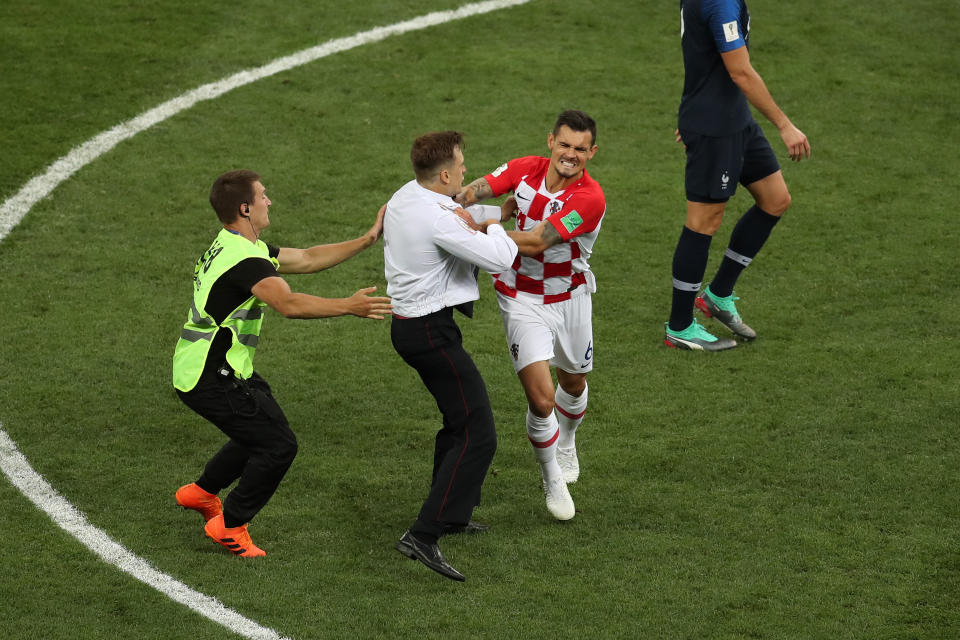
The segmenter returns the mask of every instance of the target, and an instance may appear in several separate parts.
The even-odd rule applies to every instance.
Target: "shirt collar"
[[[418,189],[428,198],[438,203],[443,208],[450,211],[453,211],[460,206],[451,196],[439,193],[422,186],[420,183],[413,180]]]

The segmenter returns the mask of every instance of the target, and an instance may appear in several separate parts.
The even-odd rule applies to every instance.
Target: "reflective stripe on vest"
[[[183,329],[181,335],[181,339],[191,342],[195,342],[201,340],[212,341],[213,336],[214,334],[210,332],[203,332]]]
[[[265,303],[252,296],[239,305],[219,326],[205,311],[208,296],[217,280],[231,268],[243,260],[252,257],[268,259],[278,268],[279,262],[270,256],[266,244],[258,240],[255,245],[245,238],[224,229],[196,264],[194,278],[194,296],[173,357],[173,385],[181,391],[189,391],[196,385],[203,370],[210,347],[219,330],[228,330],[231,334],[231,344],[226,355],[227,362],[234,370],[236,376],[245,379],[253,374],[253,360],[259,337]]]

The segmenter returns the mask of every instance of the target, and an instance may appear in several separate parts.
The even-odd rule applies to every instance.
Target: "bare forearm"
[[[509,230],[505,233],[517,244],[519,254],[523,256],[530,257],[538,255],[542,252],[540,238],[531,232]]]
[[[744,57],[739,60],[740,64],[728,66],[731,77],[747,98],[749,102],[763,114],[770,122],[776,126],[792,160],[797,161],[810,156],[810,144],[805,134],[796,127],[774,101],[761,77],[756,72]]]
[[[338,243],[313,247],[307,250],[318,270],[329,268],[338,264],[356,255],[375,243],[377,239],[366,236],[362,236],[355,239]]]
[[[721,54],[722,61],[732,81],[737,85],[751,104],[765,117],[781,131],[790,125],[790,121],[774,100],[761,76],[753,67],[748,49],[744,46]]]
[[[372,297],[368,295],[375,291],[377,287],[369,287],[361,289],[348,298],[323,298],[307,294],[293,292],[284,279],[278,276],[273,276],[262,279],[250,289],[252,294],[286,317],[307,319],[340,316],[349,314],[374,319],[382,319],[384,315],[392,310],[391,300],[385,297]]]
[[[275,309],[287,318],[296,319],[308,319],[334,317],[350,314],[348,299],[342,298],[324,298],[302,293],[291,292],[288,296],[272,305]]]
[[[461,206],[466,207],[487,199],[494,197],[492,189],[485,179],[482,176],[465,187],[454,198]]]
[[[376,238],[367,234],[355,239],[338,243],[323,245],[318,245],[302,250],[299,259],[284,262],[282,256],[279,272],[284,273],[312,273],[330,268],[356,255],[376,242]]]
[[[553,226],[549,222],[545,221],[528,231],[507,231],[507,235],[518,245],[518,253],[523,256],[530,257],[538,255],[550,247],[561,242],[562,238]]]
[[[790,120],[774,100],[761,76],[751,67],[731,75],[731,77],[744,94],[748,101],[768,120],[779,129],[782,129],[790,124]]]

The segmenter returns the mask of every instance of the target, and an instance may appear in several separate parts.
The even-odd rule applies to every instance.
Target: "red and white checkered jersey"
[[[556,193],[546,191],[545,178],[551,161],[546,157],[530,156],[512,160],[485,177],[496,196],[513,190],[518,206],[516,229],[528,232],[546,218],[557,231],[564,241],[533,257],[517,256],[510,270],[494,275],[494,284],[497,291],[504,295],[539,304],[548,304],[563,301],[582,294],[596,292],[595,278],[588,265],[605,211],[605,199],[601,186],[584,171],[577,182]]]

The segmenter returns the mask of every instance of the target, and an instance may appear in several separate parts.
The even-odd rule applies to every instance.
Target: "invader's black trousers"
[[[392,318],[391,337],[394,348],[407,364],[414,368],[434,398],[442,415],[442,426],[435,438],[433,473],[430,490],[411,531],[441,537],[445,524],[467,524],[473,511],[480,502],[481,488],[497,447],[493,416],[485,384],[471,357],[463,348],[461,332],[453,319],[452,310],[448,308],[419,318]]]

